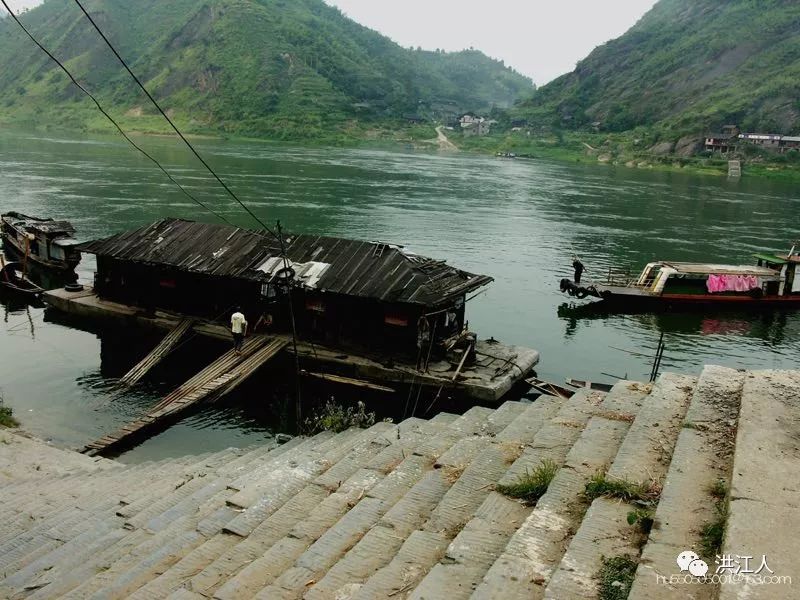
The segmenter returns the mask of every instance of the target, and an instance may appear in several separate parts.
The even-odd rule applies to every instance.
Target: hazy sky
[[[539,85],[575,68],[576,62],[584,57],[595,47],[622,34],[655,4],[655,0],[494,0],[490,2],[483,0],[327,0],[353,19],[390,37],[402,45],[433,49],[460,50],[472,46],[493,57],[505,60],[506,64],[531,77]]]
[[[460,50],[471,46],[499,59],[541,84],[573,69],[577,61],[584,57],[595,47],[622,34],[632,26],[657,0],[494,0],[490,2],[483,0],[327,0],[353,19],[390,37],[402,45],[431,49]],[[10,0],[10,5],[16,9],[34,6],[41,0]]]

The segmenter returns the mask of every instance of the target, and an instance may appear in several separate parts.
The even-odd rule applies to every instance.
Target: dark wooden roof
[[[287,258],[298,267],[310,263],[325,265],[319,277],[310,280],[308,286],[326,292],[398,302],[435,306],[455,299],[492,281],[488,276],[470,274],[450,266],[444,262],[416,255],[394,245],[314,235],[285,235]],[[259,270],[269,259],[280,256],[278,241],[269,233],[237,228],[225,225],[208,224],[169,218],[141,228],[80,245],[81,251],[119,260],[152,265],[164,265],[190,272],[222,277],[244,278],[256,281],[269,281],[275,273]]]
[[[71,235],[75,233],[74,227],[67,221],[55,220],[48,218],[32,217],[15,211],[11,211],[2,215],[2,218],[18,229],[23,229],[30,233],[40,232],[46,235]]]

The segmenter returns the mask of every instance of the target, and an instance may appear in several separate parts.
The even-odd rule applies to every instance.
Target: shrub
[[[327,403],[305,421],[303,429],[310,435],[324,431],[342,432],[352,427],[365,428],[372,426],[375,422],[375,412],[366,412],[364,403],[359,401],[355,407],[351,406],[346,407],[335,402],[333,396]]]
[[[2,397],[0,397],[0,426],[9,428],[18,427],[19,423],[13,416],[13,409],[10,407],[4,406]]]

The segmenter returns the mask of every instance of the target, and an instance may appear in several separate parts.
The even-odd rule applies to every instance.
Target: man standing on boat
[[[580,284],[581,278],[585,268],[583,264],[580,260],[577,255],[574,255],[573,267],[574,269],[574,284]]]
[[[248,323],[244,315],[239,307],[236,307],[235,311],[231,317],[231,330],[234,342],[234,350],[237,355],[240,355],[243,343],[243,340],[247,332]]]

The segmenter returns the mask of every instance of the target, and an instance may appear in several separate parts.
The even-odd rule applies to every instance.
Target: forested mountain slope
[[[506,106],[531,92],[531,81],[476,50],[453,53],[408,50],[358,24],[319,0],[91,0],[84,4],[154,95],[190,129],[276,137],[312,137],[329,129],[346,129],[356,123],[420,116],[430,118],[456,112]],[[10,18],[0,19],[0,118],[4,122],[52,122],[67,127],[85,127],[99,121],[90,104],[57,68],[31,42]],[[21,17],[39,39],[102,101],[127,120],[148,123],[151,107],[71,0],[49,0]]]
[[[739,124],[744,129],[791,133],[800,130],[800,2],[793,0],[661,0],[637,24],[622,36],[597,48],[570,73],[541,88],[516,110],[534,123],[584,130],[598,121],[603,130],[624,131],[640,126],[658,125],[669,130],[685,132],[714,129],[725,123]]]

